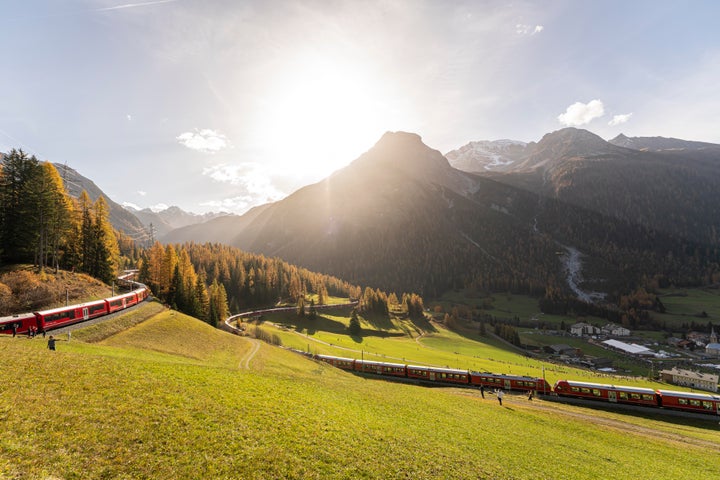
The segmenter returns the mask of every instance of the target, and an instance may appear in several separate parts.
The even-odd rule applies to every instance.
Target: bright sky
[[[385,131],[403,130],[420,134],[426,144],[444,153],[475,140],[513,139],[536,142],[546,133],[568,126],[586,128],[609,140],[621,132],[629,136],[667,136],[720,143],[720,1],[683,2],[655,0],[540,1],[356,0],[277,1],[273,0],[0,0],[0,152],[20,147],[44,160],[68,164],[102,188],[114,201],[145,207],[175,205],[195,213],[223,210],[242,213],[252,206],[284,197],[346,165],[373,146]]]

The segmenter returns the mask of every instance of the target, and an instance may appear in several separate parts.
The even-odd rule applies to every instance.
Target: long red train
[[[316,359],[348,371],[419,380],[438,385],[464,385],[494,389],[513,390],[543,394],[552,394],[562,397],[582,398],[617,404],[623,404],[655,408],[660,408],[715,415],[720,416],[720,396],[716,395],[668,390],[655,390],[648,388],[621,386],[566,380],[558,380],[552,388],[543,378],[476,372],[467,370],[411,365],[345,358],[319,354],[312,357]]]
[[[145,300],[149,295],[149,290],[145,285],[134,283],[138,288],[126,293],[100,300],[45,310],[4,317],[0,317],[0,334],[26,334],[32,330],[39,333],[48,331],[116,312],[128,308]]]

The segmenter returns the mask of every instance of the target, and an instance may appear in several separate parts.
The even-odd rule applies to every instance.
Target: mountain
[[[653,151],[657,152],[668,151],[677,151],[694,152],[707,150],[716,151],[720,149],[720,145],[710,143],[694,141],[690,141],[673,138],[659,137],[628,137],[623,134],[619,134],[618,136],[608,141],[610,143],[614,145],[636,150]]]
[[[502,171],[509,169],[519,159],[523,158],[528,144],[520,141],[504,139],[506,140],[484,141],[473,141],[458,149],[449,152],[445,155],[452,167],[467,172]]]
[[[212,212],[204,214],[198,214],[186,212],[176,206],[172,206],[158,212],[155,212],[148,208],[142,209],[136,209],[130,206],[124,207],[133,213],[142,223],[148,231],[152,229],[152,234],[157,238],[161,238],[172,230],[188,226],[202,223],[214,218],[227,215],[224,213],[216,213]]]
[[[372,149],[325,180],[302,188],[284,199],[237,217],[226,217],[169,233],[163,241],[212,241],[226,243],[251,252],[277,257],[309,269],[326,272],[357,284],[397,291],[414,291],[431,297],[451,288],[468,287],[542,294],[550,284],[564,284],[565,266],[557,253],[572,248],[582,253],[586,270],[586,285],[614,292],[632,287],[643,275],[661,274],[674,279],[697,278],[700,267],[687,260],[697,249],[672,234],[591,208],[567,194],[584,177],[581,167],[644,154],[612,145],[587,131],[569,129],[544,136],[541,142],[525,145],[525,152],[507,172],[486,171],[482,176],[455,169],[441,153],[425,145],[417,134],[402,132],[387,132]],[[602,175],[613,178],[612,169]]]
[[[490,172],[488,176],[502,183],[515,186],[623,221],[666,233],[687,241],[716,247],[720,239],[720,188],[720,146],[672,139],[615,139],[617,144],[641,146],[642,150],[624,147],[608,142],[586,130],[567,128],[546,135],[536,144],[528,144],[525,158],[515,162],[510,170],[498,173]]]
[[[137,217],[107,196],[94,182],[78,173],[77,171],[64,164],[53,163],[63,181],[65,188],[69,195],[78,198],[84,189],[92,201],[96,201],[102,195],[107,202],[109,209],[109,219],[113,227],[125,233],[136,240],[140,241],[148,239],[148,233],[142,223]]]

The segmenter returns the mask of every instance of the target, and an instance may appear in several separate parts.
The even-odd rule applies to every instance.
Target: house
[[[592,325],[582,322],[574,324],[570,327],[570,331],[572,335],[578,336],[589,335],[596,335],[601,333],[600,329]]]
[[[624,327],[611,323],[607,324],[601,330],[604,335],[613,336],[628,336],[632,333],[630,330]]]
[[[670,370],[663,370],[660,372],[662,380],[675,385],[684,386],[706,391],[714,392],[718,392],[718,383],[719,377],[718,375],[702,373],[679,369],[674,367]]]
[[[559,355],[563,355],[574,356],[578,354],[578,349],[565,344],[557,344],[549,346],[549,351],[554,354]]]
[[[711,356],[720,357],[720,343],[711,343],[707,345],[706,346],[705,350],[707,354]]]

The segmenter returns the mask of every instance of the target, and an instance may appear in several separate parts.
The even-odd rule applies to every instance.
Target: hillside
[[[198,321],[169,311],[98,344],[61,341],[56,352],[49,352],[41,341],[0,337],[0,361],[16,366],[0,370],[0,384],[11,387],[11,395],[0,395],[0,413],[4,427],[0,433],[0,476],[7,478],[81,477],[88,478],[349,478],[505,478],[509,479],[622,477],[629,471],[642,480],[669,474],[677,479],[711,478],[720,449],[714,428],[564,406],[509,395],[501,408],[493,396],[483,399],[468,390],[427,388],[360,378],[283,350],[217,331]],[[557,452],[562,452],[564,468],[557,468]]]
[[[49,271],[38,273],[31,266],[5,266],[0,271],[0,316],[52,308],[65,305],[67,301],[71,303],[81,303],[107,297],[112,294],[111,287],[87,275],[64,271],[60,271],[56,273]]]
[[[657,222],[640,222],[635,214],[652,202],[669,209],[667,196],[646,198],[632,209],[612,210],[619,200],[601,193],[602,189],[617,181],[609,163],[600,161],[601,155],[611,156],[619,152],[643,153],[614,146],[584,131],[568,129],[525,147],[535,152],[507,173],[489,172],[481,176],[454,169],[442,154],[424,144],[418,135],[402,132],[386,133],[374,147],[347,166],[321,182],[303,188],[284,199],[237,218],[227,217],[166,235],[164,242],[216,240],[249,251],[279,258],[313,270],[326,272],[357,284],[377,286],[385,290],[415,291],[432,298],[449,289],[464,287],[543,294],[548,284],[564,287],[566,274],[559,254],[572,247],[583,255],[587,289],[601,289],[612,296],[634,287],[643,276],[652,277],[658,275],[675,283],[700,282],[703,275],[714,272],[713,255]],[[701,201],[694,192],[687,197],[699,200],[696,209],[686,215],[689,223],[719,207],[707,203],[716,196],[700,188],[709,197]],[[597,179],[590,173],[583,175],[583,168],[592,169],[596,165],[606,165]],[[663,216],[663,210],[651,209],[645,215],[657,219]],[[619,181],[632,183],[636,176]]]

